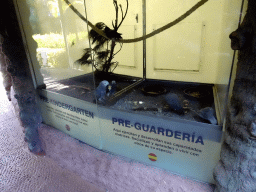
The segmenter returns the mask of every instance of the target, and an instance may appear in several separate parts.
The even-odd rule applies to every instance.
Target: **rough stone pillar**
[[[25,139],[28,143],[29,150],[34,153],[40,155],[44,155],[44,151],[39,137],[38,130],[39,126],[42,121],[42,118],[38,107],[36,101],[36,94],[31,75],[25,50],[21,33],[18,22],[14,5],[12,1],[2,1],[0,8],[0,33],[3,38],[3,53],[9,58],[10,62],[9,66],[6,68],[12,77],[13,86],[15,94],[19,107],[19,115],[22,125],[25,130]],[[29,23],[29,15],[27,15],[27,23]],[[31,37],[27,36],[27,38],[33,38]]]
[[[44,155],[45,153],[43,149],[41,141],[39,137],[38,128],[40,127],[42,120],[41,114],[37,104],[36,95],[36,93],[30,76],[12,76],[13,82],[13,88],[15,93],[14,97],[17,99],[18,107],[18,112],[21,124],[24,128],[25,137],[24,138],[27,143],[28,143],[28,147],[30,151],[38,155]]]
[[[245,17],[241,25],[237,30],[230,34],[232,49],[239,50],[239,55],[238,60],[236,77],[234,85],[230,105],[229,103],[227,118],[226,131],[224,137],[224,141],[221,152],[221,158],[214,171],[214,175],[216,182],[216,187],[215,192],[256,192],[256,24],[256,0],[248,0],[248,9]]]

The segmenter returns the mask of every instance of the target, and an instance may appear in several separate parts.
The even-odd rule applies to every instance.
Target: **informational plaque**
[[[97,106],[94,104],[76,99],[74,98],[47,91],[42,90],[39,94],[41,109],[42,114],[44,123],[52,126],[88,144],[98,148],[101,148],[100,132],[98,114]]]
[[[166,169],[172,172],[193,178],[205,182],[214,183],[213,174],[213,170],[219,159],[223,132],[221,126],[197,122],[174,118],[164,118],[156,116],[144,115],[111,109],[77,99],[43,90],[39,92],[40,102],[44,123],[52,126],[80,140],[101,150],[124,156],[150,165]]]
[[[134,114],[100,107],[99,109],[101,132],[102,130],[103,150],[104,150],[131,158],[148,164],[166,169],[173,172],[187,176],[206,182],[213,183],[213,170],[219,159],[221,145],[222,133],[220,126],[182,120],[174,119],[163,119],[159,117],[151,116],[146,116],[138,114]]]

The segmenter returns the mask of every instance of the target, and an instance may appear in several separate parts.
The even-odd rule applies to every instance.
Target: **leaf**
[[[89,38],[92,39],[92,44],[96,43],[96,47],[97,45],[101,47],[109,40],[99,34],[95,31],[92,28],[89,33]],[[100,22],[95,25],[95,26],[101,30],[103,30],[104,32],[106,25],[102,22]]]
[[[95,53],[97,54],[97,59],[102,60],[106,59],[110,51],[108,49],[107,51],[103,51]]]
[[[91,58],[92,50],[91,48],[86,48],[85,50],[84,48],[84,53],[82,57],[75,62],[78,63],[82,65],[88,64],[87,65],[94,63],[93,62]]]
[[[113,39],[111,38],[118,39],[122,39],[121,34],[114,30],[113,30],[106,26],[104,30],[105,33],[108,38]]]
[[[95,46],[94,46],[93,50],[96,52],[97,52],[105,45],[103,44],[99,44]]]

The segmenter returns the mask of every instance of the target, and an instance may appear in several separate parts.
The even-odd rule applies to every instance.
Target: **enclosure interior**
[[[229,34],[237,28],[239,20],[241,5],[240,0],[221,0],[209,1],[176,25],[148,39],[134,43],[120,43],[109,40],[97,52],[108,52],[108,57],[100,60],[96,50],[97,42],[89,38],[90,27],[62,0],[26,0],[26,4],[22,2],[17,2],[17,7],[26,36],[32,36],[37,45],[31,41],[27,43],[35,78],[35,83],[38,88],[58,93],[89,102],[120,110],[141,114],[152,114],[158,117],[168,118],[172,117],[205,123],[221,124],[224,110],[234,52],[230,48]],[[198,2],[197,0],[184,1],[178,0],[171,1],[163,0],[144,0],[140,1],[132,0],[104,0],[92,1],[70,0],[70,2],[82,16],[94,24],[102,22],[111,29],[116,26],[120,27],[117,31],[123,39],[133,39],[150,33],[178,18]],[[105,62],[108,58],[114,44],[113,55],[111,66],[105,74],[101,72]],[[88,49],[92,50],[87,59],[91,61],[83,65],[77,62]],[[98,97],[97,93],[103,80],[107,80],[110,85],[104,86],[105,90]],[[23,16],[30,14],[29,21]],[[26,5],[30,9],[23,9]]]

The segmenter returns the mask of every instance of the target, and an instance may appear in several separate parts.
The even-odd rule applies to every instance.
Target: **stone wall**
[[[22,36],[17,19],[14,5],[12,1],[5,1],[1,3],[0,12],[0,34],[3,39],[3,53],[10,59],[9,66],[6,67],[12,77],[12,83],[15,94],[19,107],[19,115],[20,119],[25,131],[25,139],[28,143],[29,148],[31,152],[38,154],[44,154],[40,140],[39,141],[38,128],[42,120],[42,119],[36,100],[36,94],[31,75],[26,53],[23,42]],[[27,22],[29,19],[29,15],[27,15]],[[31,39],[32,37],[26,37]]]
[[[226,128],[221,154],[221,159],[215,169],[214,174],[216,182],[216,187],[215,192],[256,192],[256,43],[256,24],[255,26],[256,18],[256,2],[253,0],[248,0],[248,10],[244,19],[239,28],[230,35],[232,49],[239,50],[239,54],[236,77],[231,100],[228,110]]]

